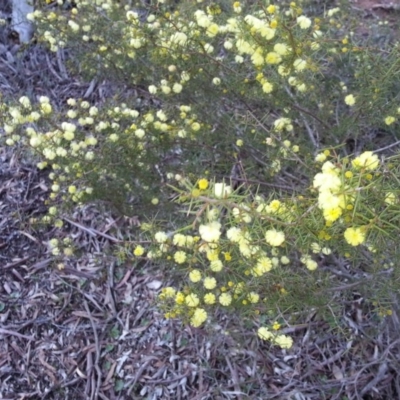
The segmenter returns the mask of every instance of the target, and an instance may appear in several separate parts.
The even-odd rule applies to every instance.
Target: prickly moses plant
[[[232,2],[186,1],[179,5],[161,1],[124,5],[112,0],[76,1],[70,6],[36,11],[28,17],[37,25],[37,40],[54,52],[65,49],[69,52],[69,69],[89,80],[108,80],[124,90],[135,89],[136,96],[116,96],[101,105],[70,97],[59,110],[48,98],[30,99],[23,95],[17,104],[2,104],[5,143],[29,148],[38,160],[38,168],[50,168],[52,206],[44,220],[59,227],[62,223],[57,217],[65,204],[100,200],[126,215],[142,213],[152,221],[139,236],[132,256],[169,266],[172,273],[186,279],[182,287],[164,287],[158,301],[167,318],[181,318],[196,328],[209,322],[217,310],[235,313],[257,325],[259,337],[285,348],[292,346],[292,338],[279,333],[278,317],[294,315],[300,310],[327,305],[335,297],[331,273],[326,270],[345,260],[349,266],[367,265],[368,276],[379,276],[369,287],[370,297],[385,303],[394,293],[400,274],[397,266],[399,225],[399,156],[387,151],[396,147],[399,106],[399,46],[381,50],[358,40],[345,9],[333,8],[316,15],[308,15],[300,2]],[[54,255],[60,253],[56,241],[52,243]],[[369,139],[380,136],[381,147]]]

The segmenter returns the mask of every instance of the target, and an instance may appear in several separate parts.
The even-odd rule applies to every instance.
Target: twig
[[[318,149],[319,145],[316,140],[309,125],[307,120],[302,115],[303,122],[306,128],[306,129],[311,141],[316,149]],[[320,119],[309,112],[308,111],[301,108],[293,102],[293,107],[298,109],[298,110],[308,114],[309,115],[316,119],[321,123],[324,124]],[[293,100],[293,96],[289,89],[285,86],[285,90]]]
[[[83,97],[83,98],[87,98],[92,94],[97,83],[97,80],[95,79],[93,79],[90,84],[88,89],[86,91]]]
[[[237,370],[233,368],[232,363],[231,365],[230,359],[226,356],[225,355],[225,359],[229,368],[231,372],[231,377],[233,382],[234,388],[237,393],[238,397],[239,400],[243,399],[242,398],[239,382],[238,373],[237,375]]]
[[[166,380],[146,380],[146,383],[149,384],[169,384],[181,379],[182,379],[190,375],[190,370],[182,375]]]
[[[373,151],[375,153],[384,151],[396,146],[400,144],[400,140],[396,142],[389,145]]]
[[[23,263],[29,259],[31,257],[25,257],[21,259],[20,259],[6,265],[1,267],[3,269],[7,269],[12,268],[22,263]]]
[[[98,336],[95,324],[93,320],[93,318],[88,306],[87,302],[85,299],[84,304],[85,308],[88,314],[89,319],[91,324],[94,336],[96,352],[94,364],[94,367],[97,373],[97,382],[94,397],[91,398],[97,399],[101,384],[101,379],[102,375],[101,370],[99,366],[100,356],[100,348]]]
[[[328,125],[318,117],[308,110],[304,109],[298,105],[296,104],[292,104],[292,108],[293,107],[300,111],[309,115],[315,119],[322,124],[325,128],[330,129],[330,126]]]
[[[32,340],[35,338],[31,336],[28,336],[21,334],[17,332],[2,328],[0,328],[0,334],[15,336],[28,340]]]
[[[140,367],[136,373],[133,379],[129,382],[127,384],[129,387],[127,394],[129,397],[132,390],[133,390],[135,385],[140,377],[148,366],[152,361],[156,361],[160,360],[156,357],[154,356],[148,356],[144,362]]]
[[[69,79],[68,74],[62,60],[64,54],[64,50],[62,49],[58,49],[56,54],[58,66],[62,75],[65,80]]]
[[[48,66],[49,69],[52,73],[57,79],[57,80],[61,82],[62,80],[63,82],[63,78],[61,78],[57,73],[53,67],[49,58],[49,56],[50,55],[46,54],[46,59]]]
[[[388,354],[391,348],[400,343],[400,339],[398,339],[389,345],[389,346],[378,360],[374,360],[373,362],[368,363],[361,368],[361,369],[356,375],[354,379],[354,382],[356,382],[364,371],[374,365],[376,365],[382,362],[386,365]],[[359,392],[358,394],[357,386],[355,384],[355,389],[357,398],[359,398]],[[381,370],[381,367],[378,369]],[[378,373],[379,375],[379,370]]]
[[[363,396],[365,394],[377,384],[383,377],[386,373],[388,369],[387,363],[385,362],[382,364],[381,364],[378,370],[378,372],[373,380],[368,383],[362,390],[361,392],[361,396]]]
[[[303,117],[303,122],[305,126],[311,141],[316,149],[317,150],[319,149],[319,145],[314,137],[313,133],[308,123],[308,121],[304,118]]]
[[[290,192],[293,192],[297,190],[300,191],[300,188],[293,187],[277,184],[273,183],[269,183],[261,181],[248,179],[236,178],[234,179],[238,181],[239,182],[249,183],[256,184],[261,186],[265,186],[280,189]]]
[[[88,228],[76,222],[71,220],[68,218],[64,217],[63,219],[69,223],[83,230],[88,233],[92,236],[94,236],[98,235],[103,237],[115,243],[121,243],[124,241],[115,238],[107,234],[101,232],[93,228]]]

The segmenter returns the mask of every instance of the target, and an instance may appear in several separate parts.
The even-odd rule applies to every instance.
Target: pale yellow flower
[[[366,151],[359,156],[352,160],[352,166],[356,168],[366,168],[366,169],[371,171],[377,169],[379,165],[379,160],[378,156],[371,151]]]
[[[289,48],[286,44],[282,43],[278,43],[274,45],[274,51],[280,55],[283,56],[287,55],[289,52]]]
[[[324,153],[320,153],[315,157],[315,161],[318,162],[324,162],[327,158],[327,157]]]
[[[281,324],[276,321],[275,321],[272,327],[272,329],[277,331],[278,330],[280,329],[281,325]]]
[[[265,62],[268,64],[279,64],[282,60],[281,56],[276,52],[268,52],[265,58]]]
[[[148,88],[150,94],[156,94],[157,92],[157,87],[154,85],[150,85]]]
[[[388,192],[385,196],[385,203],[389,205],[391,205],[395,204],[396,200],[396,194],[392,192]]]
[[[174,259],[177,264],[183,264],[186,260],[186,253],[183,251],[177,251],[174,255]],[[200,278],[199,281],[201,278],[200,276]]]
[[[50,103],[44,103],[40,105],[40,109],[43,113],[44,114],[51,114],[51,113],[53,110]]]
[[[272,246],[280,246],[285,240],[285,236],[283,232],[277,231],[273,229],[272,230],[268,230],[265,234],[265,239],[268,244]]]
[[[181,292],[177,292],[175,298],[175,302],[180,305],[184,304],[186,299],[184,294]]]
[[[215,294],[211,293],[208,293],[204,295],[204,300],[205,304],[206,304],[210,305],[215,304],[216,300],[216,298]]]
[[[231,304],[232,300],[232,296],[228,293],[222,293],[219,297],[219,303],[224,306],[229,306]]]
[[[345,97],[345,102],[348,106],[352,106],[356,103],[356,99],[355,99],[354,95],[350,94]]]
[[[189,274],[189,278],[191,281],[191,282],[195,283],[199,282],[202,278],[201,272],[197,269],[193,269]]]
[[[332,208],[325,208],[323,212],[324,217],[326,221],[334,222],[335,221],[342,215],[342,209],[339,207],[336,207]]]
[[[162,289],[161,288],[161,292],[159,296],[160,299],[172,298],[176,296],[176,290],[172,287],[166,287]]]
[[[281,264],[286,265],[288,265],[290,263],[290,259],[286,256],[282,256],[280,260]]]
[[[144,249],[141,245],[138,245],[134,250],[134,252],[133,252],[135,256],[141,256],[143,255],[145,250]]]
[[[266,81],[265,83],[264,81],[262,88],[263,92],[267,93],[267,94],[272,92],[273,90],[273,86],[270,82]]]
[[[211,277],[206,277],[204,280],[203,284],[206,289],[211,290],[215,288],[217,284],[217,282],[215,278]]]
[[[183,87],[181,84],[177,83],[175,83],[172,88],[173,92],[178,93],[180,93],[182,91]]]
[[[21,103],[24,108],[30,108],[31,104],[29,98],[27,96],[23,96],[19,99],[20,105]]]
[[[242,237],[242,233],[240,229],[236,227],[233,227],[229,228],[226,234],[228,239],[233,242],[238,243]]]
[[[175,234],[173,238],[173,244],[177,246],[185,246],[186,242],[186,238],[185,235],[181,234],[177,233],[179,234]]]
[[[258,293],[254,292],[250,292],[247,297],[248,301],[253,304],[258,303],[260,297]]]
[[[293,68],[294,66],[295,70],[300,71],[304,70],[307,66],[307,62],[305,60],[298,58],[300,59],[296,59],[293,63]]]
[[[312,259],[309,255],[305,255],[301,257],[300,261],[311,271],[316,270],[318,266],[317,262]]]
[[[384,121],[386,125],[390,125],[394,123],[396,120],[396,118],[392,116],[388,116],[386,117],[385,117]]]
[[[185,302],[187,306],[192,307],[197,307],[197,306],[199,303],[200,302],[198,296],[195,294],[194,293],[187,295],[185,298]]]
[[[163,243],[167,241],[168,237],[166,233],[161,231],[160,231],[156,233],[154,237],[157,243]]]
[[[274,338],[273,343],[284,349],[289,349],[291,348],[293,344],[293,340],[291,337],[284,335],[278,335],[278,336]]]
[[[311,25],[311,20],[308,18],[302,15],[297,18],[297,23],[300,27],[302,29],[306,29],[310,27]]]
[[[215,183],[214,186],[214,196],[217,198],[227,198],[232,192],[232,188],[230,185],[226,185],[226,184],[222,182],[223,183]]]
[[[257,276],[261,276],[266,273],[270,271],[272,268],[272,261],[269,257],[263,256],[257,260],[257,263],[255,267],[251,271],[253,275]]]
[[[264,327],[260,327],[257,332],[258,336],[263,340],[269,340],[274,337],[273,333],[268,330],[268,328]]]
[[[218,260],[212,260],[210,264],[210,269],[214,272],[219,272],[223,269],[223,265],[222,261]]]
[[[347,228],[345,232],[344,233],[344,237],[347,242],[351,245],[353,246],[357,246],[361,244],[365,241],[366,237],[364,230],[360,228],[354,228],[350,227],[352,228]]]
[[[199,233],[202,239],[206,242],[216,242],[219,240],[221,233],[220,228],[221,230],[221,225],[218,221],[213,221],[209,223],[204,225],[200,225],[199,229]]]
[[[200,308],[197,308],[191,318],[190,323],[193,327],[198,327],[200,326],[206,321],[207,317],[207,313],[204,309]]]

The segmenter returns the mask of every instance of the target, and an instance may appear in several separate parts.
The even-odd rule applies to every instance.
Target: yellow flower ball
[[[162,289],[161,292],[159,296],[160,299],[172,298],[176,296],[176,291],[174,288],[170,287],[166,287]]]
[[[350,94],[346,96],[344,102],[345,100],[345,104],[349,105],[347,106],[352,106],[356,103],[356,99],[355,99],[354,95]]]
[[[185,297],[185,302],[188,307],[197,307],[197,306],[199,303],[200,302],[198,297],[196,294],[192,293]]]
[[[209,184],[208,180],[203,178],[198,181],[198,186],[200,190],[206,190],[208,188]]]
[[[214,272],[219,272],[223,269],[223,265],[222,261],[217,259],[218,260],[215,260],[211,261],[210,265],[210,269]]]
[[[186,299],[184,294],[182,292],[178,292],[177,294],[176,292],[175,300],[176,304],[181,305],[185,303],[185,299]]]
[[[193,327],[198,327],[200,326],[206,321],[207,317],[207,313],[204,309],[200,308],[197,308],[191,318],[190,323]]]
[[[366,151],[359,156],[352,160],[352,166],[359,169],[361,168],[365,168],[365,169],[370,171],[374,170],[378,168],[380,162],[378,156],[371,151]]]
[[[302,15],[297,18],[297,23],[300,27],[302,29],[306,29],[310,27],[311,25],[311,20],[308,18]]]
[[[281,56],[276,52],[268,52],[265,58],[265,62],[268,64],[279,64],[282,60]]]
[[[138,245],[134,250],[133,254],[138,257],[142,256],[143,255],[145,251],[143,247],[140,245]]]
[[[203,284],[206,289],[210,290],[214,289],[217,285],[217,282],[215,278],[211,277],[206,277],[204,280]]]
[[[228,306],[230,305],[232,301],[232,297],[231,294],[227,293],[222,293],[219,297],[219,303],[224,306]]]
[[[259,294],[255,292],[250,292],[247,297],[247,298],[250,303],[254,304],[258,303],[258,302],[260,298]]]
[[[177,264],[182,264],[186,261],[187,257],[185,252],[181,251],[177,251],[174,255],[174,259]],[[200,277],[199,281],[201,279],[201,275]]]
[[[260,327],[257,332],[258,335],[260,339],[265,340],[271,340],[269,339],[273,338],[273,333],[268,330],[268,328],[264,327]]]
[[[272,230],[268,230],[265,234],[265,239],[268,244],[275,247],[278,246],[282,245],[282,244],[285,240],[285,236],[283,232],[277,231],[273,229]]]
[[[281,326],[277,321],[275,321],[272,327],[273,330],[279,330]]]
[[[191,282],[195,283],[199,282],[202,278],[201,272],[197,269],[193,269],[189,274],[189,278]]]
[[[396,118],[392,116],[389,116],[385,117],[384,121],[387,126],[388,124],[388,126],[392,124],[396,121]]]
[[[204,295],[204,300],[205,304],[206,304],[210,305],[215,304],[216,300],[216,296],[212,293],[208,293]]]
[[[206,242],[216,242],[219,240],[221,233],[221,225],[218,221],[214,221],[204,225],[200,225],[199,230],[200,235],[202,239]]]
[[[275,339],[274,337],[273,343],[284,349],[289,349],[291,348],[293,344],[293,340],[291,337],[284,335],[278,335]]]
[[[269,82],[264,82],[262,88],[263,92],[267,93],[268,94],[272,92],[273,90],[273,85]]]
[[[348,243],[353,246],[357,246],[361,244],[365,241],[366,237],[364,230],[359,227],[360,228],[354,228],[350,227],[352,228],[347,228],[345,232],[344,233],[344,237],[347,242]]]

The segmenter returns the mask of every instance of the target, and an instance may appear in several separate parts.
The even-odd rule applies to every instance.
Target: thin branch
[[[389,149],[398,145],[400,145],[400,140],[396,142],[389,145],[373,151],[375,153],[381,152]]]

